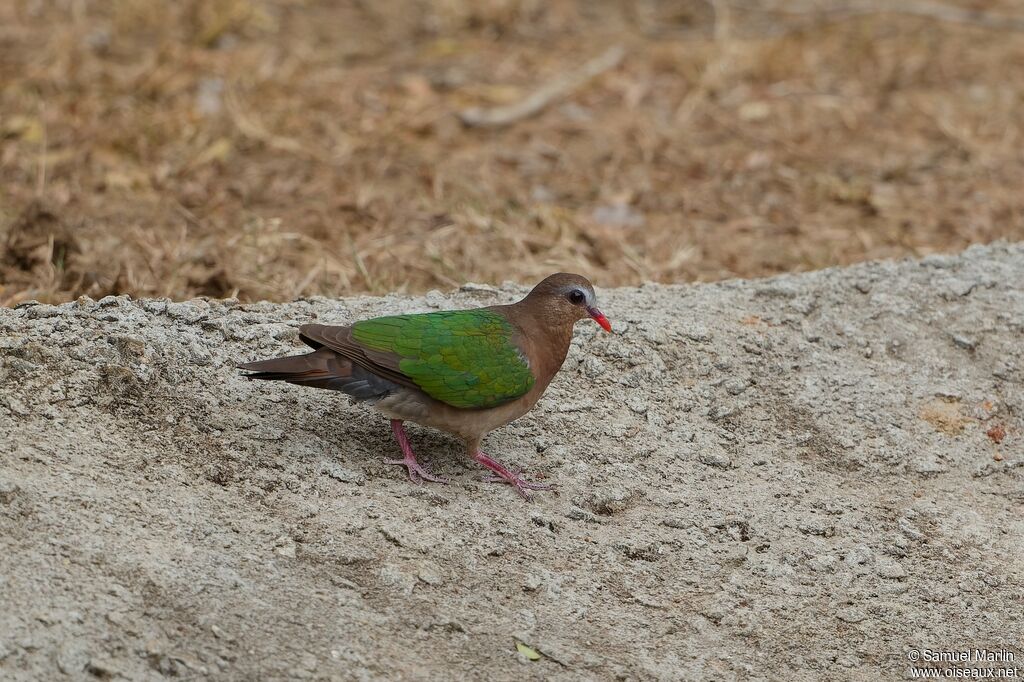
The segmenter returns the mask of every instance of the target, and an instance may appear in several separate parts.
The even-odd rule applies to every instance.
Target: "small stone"
[[[274,551],[280,556],[288,558],[296,558],[296,545],[292,539],[282,536],[277,542]]]
[[[920,262],[922,266],[938,269],[951,269],[955,264],[955,259],[953,256],[941,254],[933,254],[924,257]]]
[[[855,607],[845,607],[836,612],[836,616],[838,619],[848,623],[854,624],[864,621],[868,617],[866,612],[862,609]]]
[[[731,460],[727,455],[716,452],[709,452],[705,451],[698,455],[698,460],[705,465],[722,469],[729,469],[731,465]]]
[[[20,490],[19,486],[10,481],[0,480],[0,504],[10,504]]]
[[[263,424],[250,430],[251,437],[263,441],[278,441],[284,439],[285,435],[281,429]]]
[[[955,345],[963,349],[972,351],[976,349],[978,342],[972,337],[962,334],[953,334],[951,338]]]
[[[418,578],[407,573],[398,566],[393,564],[384,564],[377,572],[380,582],[385,586],[393,588],[406,595],[412,594],[413,590]]]
[[[112,295],[108,295],[101,298],[96,304],[98,308],[102,308],[116,306],[120,304],[119,297]]]
[[[47,304],[39,304],[27,309],[26,316],[30,319],[41,319],[61,316],[64,312],[60,307]]]
[[[875,567],[876,573],[881,577],[889,579],[900,579],[905,578],[907,574],[904,568],[897,562],[887,559],[883,559],[878,561]]]
[[[636,394],[632,394],[624,401],[627,407],[636,414],[645,414],[648,410],[648,405],[645,398]]]
[[[498,289],[488,284],[486,284],[467,282],[460,287],[460,291],[474,293],[487,293],[491,294],[498,293]]]
[[[740,395],[750,386],[750,382],[747,379],[737,378],[726,380],[725,384],[725,388],[728,393],[732,395]]]
[[[31,413],[28,406],[21,400],[19,400],[15,397],[11,396],[7,398],[7,409],[19,417],[28,417]],[[0,404],[4,404],[1,398],[0,400]]]
[[[806,316],[813,312],[817,306],[817,299],[813,296],[799,296],[789,301],[789,307],[795,311],[805,316]]]
[[[709,418],[715,421],[725,419],[733,415],[737,412],[736,408],[728,405],[716,405],[709,411]]]
[[[944,298],[950,300],[955,297],[963,297],[968,295],[978,286],[978,282],[974,281],[956,278],[952,278],[947,280],[945,289],[941,292]]]
[[[174,319],[180,320],[188,324],[194,324],[206,318],[209,313],[209,305],[204,301],[187,301],[189,302],[172,303],[168,303],[166,307],[166,311],[169,316]]]
[[[688,429],[681,429],[672,433],[676,441],[683,443],[690,443],[695,441],[696,437],[696,432]]]
[[[347,483],[363,486],[367,480],[363,473],[354,471],[343,467],[335,462],[326,462],[321,465],[320,472],[336,480]]]
[[[336,586],[352,590],[360,591],[361,587],[355,582],[334,574],[330,579],[331,583]]]
[[[645,326],[641,328],[641,334],[645,340],[654,345],[664,345],[670,342],[670,337],[664,329],[658,328],[652,328]]]
[[[580,366],[585,376],[590,379],[595,379],[606,373],[606,366],[596,357],[592,355],[589,355],[581,361]]]
[[[420,568],[417,574],[417,578],[422,582],[428,585],[434,586],[439,585],[443,582],[439,568],[435,565],[427,565]]]
[[[683,332],[688,339],[696,342],[703,343],[711,340],[711,334],[709,330],[702,326],[694,326]]]
[[[72,676],[77,676],[85,670],[89,662],[89,656],[87,651],[79,644],[75,642],[69,642],[61,646],[56,656],[56,663],[58,667],[64,674]]]
[[[872,561],[874,555],[871,549],[867,546],[863,544],[859,544],[854,546],[847,554],[845,558],[845,563],[850,566],[864,565]]]
[[[430,307],[436,309],[447,307],[447,298],[438,290],[430,290],[424,295],[425,303]]]
[[[122,666],[117,663],[116,659],[112,659],[104,657],[93,657],[86,664],[86,670],[94,679],[115,679],[124,677]]]
[[[142,301],[142,306],[145,311],[154,314],[163,314],[167,312],[168,301],[163,299],[146,299]]]
[[[191,363],[198,366],[209,366],[212,362],[212,357],[209,351],[197,342],[193,340],[186,344]]]
[[[820,330],[806,323],[806,320],[802,327],[802,333],[805,340],[811,343],[818,343],[822,338],[822,334]]]
[[[275,325],[268,325],[271,329],[271,336],[276,339],[290,341],[298,338],[299,332],[297,328],[289,325],[281,324],[277,324]]]
[[[592,514],[576,506],[571,506],[564,516],[572,520],[594,523],[601,523],[600,519]]]
[[[931,453],[927,453],[911,460],[910,467],[914,472],[925,476],[932,476],[946,471],[948,469],[940,463],[937,454]]]
[[[898,526],[901,532],[907,537],[912,540],[923,540],[925,537],[923,533],[915,527],[911,521],[905,517],[901,517],[898,522]]]
[[[799,525],[797,530],[806,535],[811,535],[823,537],[833,537],[835,534],[835,526],[820,519],[813,519]]]
[[[597,513],[601,515],[610,515],[625,510],[631,497],[630,491],[620,486],[598,489],[593,492],[589,506]]]

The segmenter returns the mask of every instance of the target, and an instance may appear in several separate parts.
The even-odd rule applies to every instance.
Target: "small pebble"
[[[876,573],[881,577],[889,579],[903,579],[907,574],[904,568],[897,562],[887,559],[882,559],[877,564],[875,568]]]
[[[728,393],[732,395],[739,395],[745,392],[750,385],[750,383],[747,379],[733,378],[725,382],[725,388]]]
[[[705,465],[722,469],[728,469],[731,465],[731,459],[725,454],[714,452],[703,452],[698,455],[698,460]]]
[[[872,550],[868,546],[860,543],[849,550],[845,558],[845,564],[852,566],[863,565],[871,562],[874,557]]]
[[[962,334],[953,334],[952,339],[955,345],[966,350],[970,350],[972,351],[976,349],[978,342],[972,337]]]
[[[336,462],[326,462],[321,465],[319,472],[344,483],[349,483],[357,485],[364,485],[366,481],[366,477],[363,473],[351,470],[343,467]]]
[[[838,619],[848,623],[855,624],[864,621],[868,617],[866,612],[862,609],[854,607],[845,607],[836,612],[836,616]]]

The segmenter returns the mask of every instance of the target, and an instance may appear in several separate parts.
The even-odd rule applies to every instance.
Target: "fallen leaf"
[[[771,114],[771,105],[765,101],[753,101],[742,104],[739,108],[737,113],[742,120],[749,121],[761,121],[768,118]]]
[[[521,642],[517,641],[515,643],[518,652],[522,654],[528,659],[532,661],[536,661],[541,659],[541,654],[531,647]]]
[[[194,166],[201,166],[212,161],[220,161],[224,159],[231,153],[233,146],[230,139],[223,137],[216,140],[198,155],[194,162]]]
[[[11,137],[20,138],[29,143],[38,143],[42,141],[43,137],[43,126],[39,119],[23,116],[14,116],[5,119],[0,127],[0,134],[4,137]]]
[[[1001,424],[995,424],[986,431],[986,434],[994,443],[999,444],[1003,441],[1006,435],[1005,427]]]
[[[463,44],[451,39],[439,39],[430,44],[426,49],[427,55],[435,57],[444,57],[454,55],[464,51]]]

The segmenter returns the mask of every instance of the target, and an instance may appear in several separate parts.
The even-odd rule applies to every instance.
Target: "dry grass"
[[[463,281],[533,280],[557,268],[589,273],[603,287],[649,280],[671,281],[759,275],[885,257],[951,250],[997,238],[1024,239],[1024,34],[917,16],[886,14],[825,15],[784,3],[725,0],[677,3],[510,0],[420,2],[296,0],[9,0],[0,4],[0,245],[0,303],[125,292],[140,296],[231,296],[252,299],[452,286]],[[626,60],[533,117],[499,129],[466,129],[456,115],[467,107],[508,105],[614,44],[627,48]],[[1021,15],[1015,3],[974,0],[958,6]]]

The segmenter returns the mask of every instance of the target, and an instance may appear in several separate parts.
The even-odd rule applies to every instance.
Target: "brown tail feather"
[[[327,368],[326,358],[318,356],[318,352],[300,355],[283,357],[235,365],[238,369],[255,372],[246,376],[253,379],[287,380],[286,377],[326,372]]]
[[[359,400],[370,400],[379,398],[398,387],[393,383],[370,373],[328,348],[322,347],[311,353],[240,364],[236,368],[253,372],[244,376],[249,379],[283,381],[295,384],[342,391]]]

